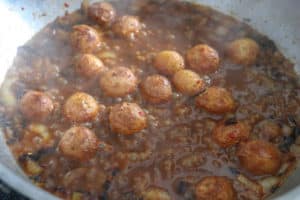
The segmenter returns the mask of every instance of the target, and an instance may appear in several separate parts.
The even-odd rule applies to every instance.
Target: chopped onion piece
[[[25,166],[26,168],[27,173],[31,175],[37,175],[41,173],[43,169],[38,165],[39,164],[31,160],[26,160]]]
[[[4,104],[5,105],[10,107],[14,107],[16,105],[17,101],[14,95],[11,90],[11,88],[12,84],[17,80],[13,78],[11,79],[7,79],[3,82],[2,87],[0,91],[0,95],[2,100]]]
[[[48,140],[50,138],[50,134],[48,129],[45,125],[39,124],[29,124],[31,125],[27,128],[31,131],[38,134],[40,136],[45,140]]]
[[[280,178],[276,177],[270,177],[263,179],[259,181],[259,184],[262,186],[264,193],[269,193],[275,188],[279,185],[280,181]]]
[[[107,59],[115,59],[117,57],[115,53],[111,51],[105,51],[103,52],[102,52],[96,55],[99,57],[99,58],[104,60]]]
[[[262,186],[259,184],[251,180],[244,176],[244,175],[241,174],[237,176],[237,180],[241,183],[247,188],[253,191],[258,194],[262,194],[263,190]]]
[[[282,174],[286,173],[286,172],[289,168],[290,167],[290,163],[283,163],[281,166],[280,170],[279,170],[278,174]]]
[[[72,195],[72,200],[82,200],[83,198],[83,194],[78,192],[74,192]]]

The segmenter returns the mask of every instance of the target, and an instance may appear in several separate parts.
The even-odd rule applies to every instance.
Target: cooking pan
[[[245,21],[261,32],[265,34],[274,41],[282,52],[295,63],[295,67],[298,74],[300,73],[300,11],[299,13],[300,4],[300,0],[204,0],[195,0],[193,1],[211,6],[223,12],[234,16]],[[70,12],[80,7],[81,0],[74,0],[70,1],[62,0],[0,0],[0,84],[3,80],[7,70],[11,65],[14,57],[17,51],[17,47],[22,45],[44,26],[48,23],[54,20],[57,16],[62,15],[68,10]],[[53,200],[57,198],[33,185],[26,177],[16,163],[7,146],[2,134],[0,134],[0,178],[11,187],[28,197],[32,199],[41,200]],[[287,179],[286,183],[269,199],[284,200],[295,200],[300,199],[300,167]]]

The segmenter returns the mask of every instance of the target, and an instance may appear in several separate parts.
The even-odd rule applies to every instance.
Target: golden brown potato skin
[[[171,200],[171,198],[168,192],[160,188],[154,187],[152,187],[148,189],[143,193],[143,200]]]
[[[84,161],[88,160],[93,157],[96,153],[98,146],[99,142],[98,139],[94,133],[94,132],[87,128],[80,126],[76,126],[69,129],[65,132],[58,145],[59,149],[64,155],[73,159]]]
[[[271,143],[261,140],[253,140],[245,143],[241,143],[237,152],[237,155],[239,159],[241,166],[247,170],[248,171],[255,175],[275,175],[278,171],[281,165],[281,154],[277,147]]]
[[[125,67],[115,67],[103,73],[100,79],[99,83],[100,87],[107,96],[114,97],[122,97],[135,91],[137,87],[137,79],[135,75],[133,74],[131,70]]]
[[[96,76],[102,73],[107,70],[102,61],[98,58],[92,54],[79,54],[81,55],[77,55],[74,60],[74,64],[76,72],[80,75],[87,78],[91,78]]]
[[[232,61],[237,64],[246,65],[250,65],[254,64],[259,53],[259,45],[253,40],[249,38],[243,38],[232,41],[228,46],[226,52],[231,61]]]
[[[147,118],[145,113],[137,104],[124,102],[124,103],[114,105],[110,110],[109,119],[111,130],[116,133],[127,135],[133,134],[142,130],[147,127]]]
[[[224,88],[218,87],[213,86],[206,89],[206,91],[198,96],[196,99],[196,106],[200,108],[202,108],[209,112],[213,113],[220,114],[232,111],[235,109],[235,103],[231,93]]]
[[[130,37],[135,34],[137,34],[141,31],[142,27],[142,26],[138,18],[139,17],[126,15],[118,19],[114,25],[113,28],[114,31],[117,35],[125,37]]]
[[[250,129],[249,125],[244,122],[236,122],[238,123],[227,125],[223,123],[225,122],[221,122],[215,127],[212,133],[212,137],[215,142],[220,146],[224,148],[226,148],[234,145],[239,143],[241,141],[248,139],[248,138],[250,134]]]
[[[169,81],[166,77],[159,75],[151,75],[153,76],[149,76],[142,82],[141,87],[141,91],[143,96],[146,100],[147,101],[154,104],[164,103],[169,101],[170,99],[171,101],[172,93],[172,89],[171,85]]]
[[[173,83],[176,89],[180,92],[184,94],[192,96],[197,94],[203,90],[204,90],[205,86],[205,82],[198,74],[191,70],[179,70],[173,77]]]
[[[184,69],[184,60],[182,56],[178,53],[175,51],[169,51],[165,50],[167,51],[162,51],[158,53],[154,59],[153,64],[156,69],[161,73],[168,76],[172,76],[173,75],[180,70]]]
[[[96,22],[101,25],[107,25],[111,24],[114,20],[116,16],[116,12],[114,8],[110,3],[104,2],[98,2],[91,4],[88,9],[88,17]]]
[[[192,69],[202,74],[207,74],[215,72],[219,67],[220,59],[217,51],[211,47],[207,45],[203,44],[200,44],[188,50],[186,56],[187,61],[191,69]]]
[[[84,122],[88,121],[93,120],[95,119],[99,112],[99,106],[96,100],[91,96],[85,93],[81,92],[77,92],[68,98],[64,105],[63,109],[64,115],[69,121],[76,122]],[[103,111],[103,109],[100,110]]]
[[[232,183],[228,178],[224,177],[210,176],[211,177],[206,177],[201,180],[197,184],[195,188],[195,195],[197,200],[235,200],[236,198],[236,193],[232,185]]]
[[[73,48],[81,53],[91,53],[95,51],[100,46],[101,42],[101,38],[97,31],[93,28],[87,25],[75,25],[74,27],[73,25],[73,30],[70,37],[70,41]]]
[[[45,120],[50,116],[54,109],[54,105],[53,102],[48,95],[42,92],[36,91],[28,91],[22,98],[20,102],[20,109],[23,115],[28,119],[34,121],[43,121]]]

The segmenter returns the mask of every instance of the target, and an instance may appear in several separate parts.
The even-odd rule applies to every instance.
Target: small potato
[[[101,60],[95,56],[91,54],[83,54],[76,56],[74,60],[74,64],[76,72],[80,75],[87,78],[91,78],[96,76],[106,71],[106,68]]]
[[[229,179],[225,177],[210,176],[204,178],[199,182],[196,184],[195,191],[196,200],[236,200],[236,193],[232,185],[232,183]]]
[[[110,3],[104,2],[98,2],[91,4],[88,9],[88,17],[96,22],[101,25],[107,25],[111,24],[114,20],[116,16],[116,12],[114,8]]]
[[[107,96],[114,97],[123,97],[135,91],[137,87],[137,79],[130,69],[123,67],[115,67],[103,73],[100,79],[99,83],[100,87]]]
[[[150,188],[144,192],[142,196],[143,196],[143,200],[171,200],[171,198],[168,192],[160,188],[154,187],[152,187]]]
[[[259,53],[259,45],[253,40],[249,38],[242,38],[234,41],[229,44],[226,52],[228,56],[234,63],[244,65],[250,65],[254,64]]]
[[[226,125],[226,123],[222,122],[215,127],[212,133],[212,137],[215,142],[220,146],[224,148],[230,147],[244,140],[248,139],[248,138],[250,134],[250,129],[249,125],[243,122],[238,122],[234,124],[230,124]]]
[[[173,75],[180,70],[184,69],[184,60],[182,56],[178,53],[175,51],[160,51],[156,56],[153,63],[154,67],[161,73],[168,76],[172,76]]]
[[[253,140],[245,143],[241,143],[237,152],[237,155],[239,159],[241,166],[247,170],[248,171],[255,175],[275,175],[278,171],[281,165],[281,154],[277,147],[271,143],[261,140]]]
[[[99,106],[96,100],[91,96],[85,93],[81,92],[77,92],[75,93],[69,97],[65,103],[63,109],[64,115],[69,121],[76,122],[86,122],[95,119],[99,112]]]
[[[205,88],[205,83],[203,79],[196,73],[190,70],[179,70],[173,77],[173,83],[178,91],[184,94],[192,96],[197,94]]]
[[[124,102],[125,103],[118,104],[113,106],[110,111],[109,118],[110,126],[112,131],[116,133],[127,135],[133,134],[142,130],[147,127],[147,118],[145,113],[137,104]]]
[[[100,46],[101,42],[101,38],[97,31],[93,28],[87,25],[75,25],[74,27],[73,25],[73,30],[70,37],[70,41],[73,48],[81,53],[91,53],[95,51]]]
[[[235,103],[231,94],[231,93],[224,88],[218,87],[214,87],[214,86],[206,89],[206,91],[198,96],[196,99],[196,105],[197,107],[202,108],[209,112],[213,113],[220,114],[233,111],[235,108]]]
[[[160,75],[151,75],[153,76],[149,76],[142,82],[141,87],[141,92],[144,98],[149,102],[155,104],[163,103],[167,102],[171,99],[172,95],[172,88],[170,83],[168,79]]]
[[[93,157],[95,156],[98,146],[99,142],[98,139],[94,133],[94,132],[87,128],[80,126],[76,126],[69,129],[65,132],[58,145],[60,152],[64,155],[73,159],[84,161],[88,160]]]
[[[138,18],[139,17],[125,15],[118,19],[114,25],[113,28],[114,31],[117,35],[129,38],[130,37],[135,34],[137,34],[141,31],[142,27],[142,26]]]
[[[218,70],[220,61],[219,56],[217,51],[211,47],[207,45],[201,44],[198,45],[188,50],[186,56],[187,61],[191,69],[192,69],[202,74],[207,74],[212,73]]]
[[[20,109],[23,115],[28,119],[34,121],[43,121],[47,119],[50,116],[54,109],[54,105],[53,102],[50,97],[46,94],[42,92],[36,91],[28,91],[22,98],[20,102]]]

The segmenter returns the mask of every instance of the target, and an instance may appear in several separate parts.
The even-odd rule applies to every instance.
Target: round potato
[[[172,88],[170,83],[168,79],[160,75],[151,75],[153,76],[149,76],[142,82],[141,87],[141,91],[144,98],[149,102],[155,104],[163,103],[167,102],[171,99],[172,95]]]
[[[113,106],[110,111],[109,118],[110,126],[112,131],[116,133],[127,135],[133,134],[142,130],[147,127],[147,118],[145,113],[137,104],[124,102],[125,103],[118,104]]]
[[[96,2],[92,4],[91,4],[88,9],[88,14],[89,18],[101,25],[107,25],[111,24],[114,20],[116,16],[116,12],[114,8],[110,3],[104,2]]]
[[[137,87],[137,79],[130,69],[123,67],[115,67],[103,73],[100,79],[99,83],[100,87],[107,96],[114,97],[123,97],[135,91]]]
[[[168,76],[172,76],[173,75],[180,70],[184,69],[184,60],[182,56],[178,53],[175,51],[160,51],[156,56],[153,63],[154,67],[161,73]]]
[[[253,140],[245,143],[241,143],[241,144],[237,152],[237,155],[242,166],[243,167],[250,172],[255,175],[275,175],[278,171],[281,165],[281,154],[277,147],[271,143],[261,140]]]
[[[124,16],[123,16],[117,20],[113,27],[114,32],[118,35],[123,37],[127,37],[128,38],[140,32],[142,28],[142,26],[138,18],[139,17],[126,15]]]
[[[50,116],[54,109],[54,105],[53,102],[50,97],[46,94],[42,92],[36,91],[28,91],[22,98],[20,102],[20,109],[22,114],[28,119],[34,121],[43,121],[47,119]]]
[[[101,44],[101,38],[97,31],[93,28],[87,25],[75,25],[74,27],[73,25],[73,30],[70,37],[70,41],[73,48],[81,53],[91,53],[95,51]]]
[[[190,68],[202,74],[207,74],[212,73],[218,70],[220,61],[219,55],[217,51],[211,47],[207,45],[203,44],[200,44],[192,48],[187,51],[186,58]]]
[[[91,96],[85,93],[81,92],[77,92],[68,98],[64,105],[63,109],[65,117],[70,121],[75,122],[86,122],[95,119],[99,112],[99,105],[95,99]],[[101,107],[103,107],[102,104]],[[103,109],[100,110],[103,111]]]
[[[215,127],[212,133],[212,137],[215,142],[220,146],[224,148],[230,147],[237,144],[242,141],[248,139],[248,138],[250,134],[250,129],[249,125],[243,122],[239,122],[232,124],[227,124],[223,122],[222,122]]]
[[[206,89],[206,91],[198,96],[196,99],[196,106],[200,108],[202,108],[209,112],[213,113],[220,114],[233,111],[235,108],[235,103],[231,93],[224,88],[218,87],[213,86]]]
[[[250,65],[254,64],[260,51],[259,46],[255,41],[249,38],[243,38],[235,40],[228,45],[227,52],[228,57],[235,63],[237,64],[246,65]]]
[[[143,200],[171,200],[171,198],[168,192],[160,188],[154,187],[152,187],[150,188],[143,193]]]
[[[232,185],[232,183],[229,179],[225,177],[210,176],[204,178],[199,182],[196,184],[195,191],[195,195],[197,200],[236,200],[236,193]]]
[[[64,134],[60,141],[58,146],[60,151],[64,155],[73,159],[85,161],[95,156],[98,146],[99,142],[98,139],[94,133],[94,132],[87,128],[80,126],[76,126],[67,130]]]
[[[102,73],[107,70],[103,63],[100,59],[95,56],[91,54],[83,54],[76,56],[74,60],[75,71],[80,75],[87,78],[91,78],[96,76]]]
[[[192,96],[197,94],[203,90],[204,90],[205,86],[205,81],[196,73],[190,70],[179,70],[173,77],[173,83],[176,89],[180,92],[184,94]]]

